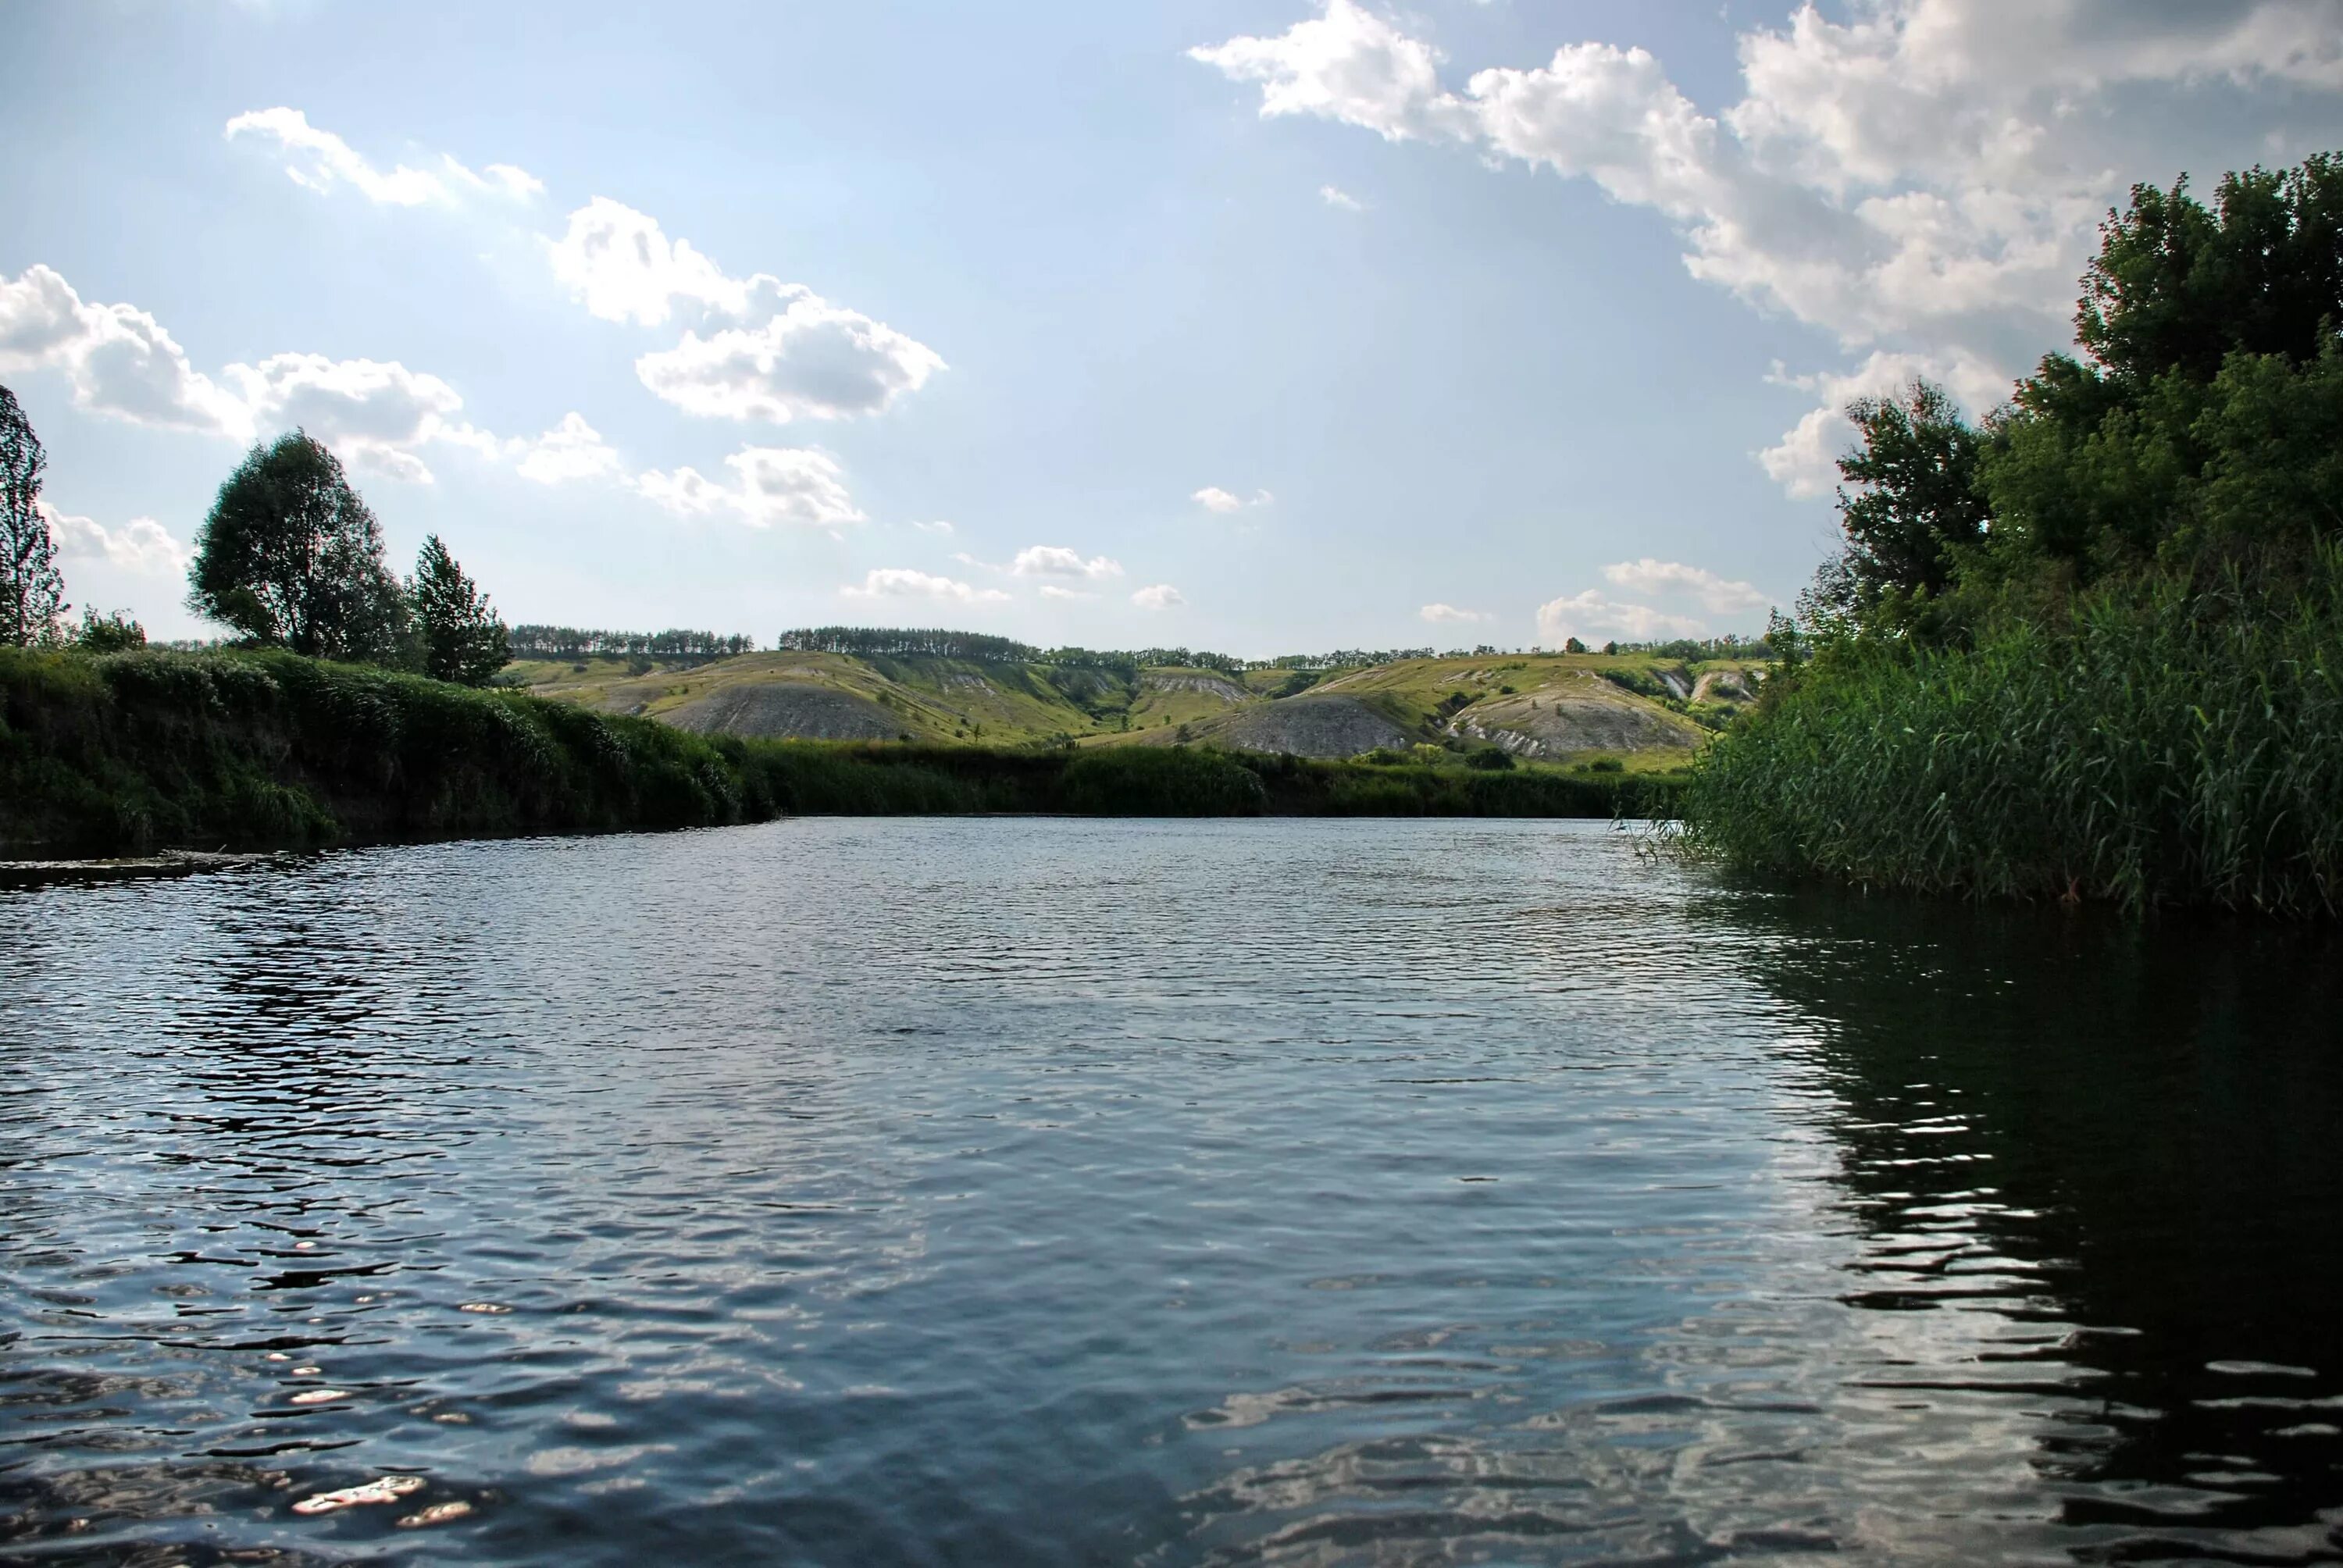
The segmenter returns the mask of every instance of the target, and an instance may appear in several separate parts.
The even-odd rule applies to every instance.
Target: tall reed
[[[2277,599],[2230,586],[2204,593],[2166,580],[2097,592],[2080,601],[2064,627],[2011,623],[1984,634],[1970,649],[1923,650],[1865,640],[1826,649],[1785,691],[1712,747],[1696,766],[1684,802],[1684,846],[1741,867],[1922,891],[2113,900],[2133,908],[2194,904],[2302,916],[2343,913],[2343,552],[2329,552],[2302,591]]]

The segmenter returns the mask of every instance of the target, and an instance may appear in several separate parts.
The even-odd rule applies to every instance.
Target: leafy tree
[[[12,391],[0,385],[0,645],[23,646],[49,639],[64,609],[62,579],[55,563],[55,541],[38,500],[45,463],[45,453]]]
[[[1574,636],[1566,638],[1564,650],[1567,654],[1583,654],[1588,651],[1587,645],[1578,638]]]
[[[2076,321],[2080,357],[2054,353],[2017,387],[2011,409],[1997,420],[1980,472],[2009,559],[2022,576],[2054,568],[2079,582],[2152,565],[2192,572],[2239,566],[2282,578],[2299,571],[2315,542],[2343,528],[2337,481],[2343,427],[2343,156],[2321,154],[2288,171],[2247,170],[2224,178],[2209,208],[2189,194],[2185,177],[2167,191],[2135,186],[2128,208],[2102,224],[2100,252],[2086,273]]]
[[[2312,358],[2335,333],[2343,307],[2343,156],[2313,156],[2295,169],[2273,172],[2256,167],[2224,177],[2210,210],[2189,195],[2185,175],[2169,192],[2135,186],[2127,212],[2110,215],[2101,227],[2101,251],[2086,270],[2077,318],[2077,342],[2106,377],[2121,387],[2139,388],[2176,369],[2192,382],[2210,382],[2232,354],[2283,355],[2298,363]]]
[[[1945,593],[1960,551],[1982,539],[1989,513],[1976,484],[1982,441],[1943,387],[1917,380],[1898,398],[1859,398],[1845,409],[1861,439],[1860,447],[1839,459],[1838,467],[1853,491],[1842,487],[1837,498],[1846,546],[1818,575],[1810,600],[1840,613],[1860,616],[1890,600],[1904,601]]]
[[[148,638],[144,628],[126,610],[118,610],[102,617],[93,608],[85,608],[74,645],[85,651],[102,653],[118,652],[146,647]]]
[[[339,460],[321,443],[298,430],[254,447],[224,484],[197,538],[188,603],[196,613],[231,626],[249,638],[311,656],[379,662],[396,658],[405,630],[406,609],[396,580],[385,564],[379,523],[348,482]]]
[[[1840,461],[1845,548],[1823,567],[1799,603],[1807,622],[1944,640],[1994,615],[2055,616],[2072,591],[2103,579],[2157,570],[2204,583],[2227,576],[2275,588],[2303,579],[2319,541],[2343,532],[2343,155],[2320,155],[2288,171],[2247,170],[2224,178],[2210,206],[2191,196],[2185,177],[2167,189],[2136,186],[2127,209],[2109,213],[2080,286],[2074,353],[2051,353],[1979,428],[1968,425],[1941,389],[1917,382],[1905,397],[1850,405],[1862,443]]]
[[[510,659],[508,629],[435,534],[427,538],[407,590],[424,673],[436,678],[474,686],[485,685]]]

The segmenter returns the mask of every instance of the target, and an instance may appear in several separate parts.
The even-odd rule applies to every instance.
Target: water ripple
[[[1625,836],[1587,824],[822,820],[689,834],[367,849],[175,879],[0,894],[0,1562],[1108,1563],[1687,1563],[1860,1553],[1891,1561],[2343,1560],[2343,1294],[2328,1234],[2343,1205],[2343,1065],[2333,944],[2228,929],[2138,935],[2037,915],[1788,899],[1644,863]]]

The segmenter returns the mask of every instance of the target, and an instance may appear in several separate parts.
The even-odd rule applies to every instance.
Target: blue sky
[[[2095,220],[2127,185],[2343,147],[2343,11],[2333,1],[1902,0],[1813,10],[1491,0],[1209,0],[1180,5],[909,4],[581,5],[19,0],[0,11],[0,368],[45,440],[70,597],[188,636],[179,565],[216,487],[249,440],[300,421],[342,451],[402,564],[436,530],[515,619],[773,633],[803,623],[946,624],[1093,647],[1178,643],[1242,653],[1752,630],[1795,594],[1832,537],[1828,484],[1845,398],[1929,374],[1983,408],[2043,350],[2059,346]]]

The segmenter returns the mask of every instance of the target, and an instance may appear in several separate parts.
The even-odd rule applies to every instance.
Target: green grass
[[[766,652],[631,673],[628,659],[612,656],[515,662],[502,676],[535,694],[608,712],[660,718],[728,688],[774,683],[809,684],[875,702],[913,742],[1011,746],[1071,739],[1099,746],[1165,743],[1185,725],[1198,741],[1210,741],[1226,719],[1290,688],[1358,698],[1405,731],[1431,738],[1461,699],[1588,695],[1680,713],[1653,671],[1747,668],[1730,659],[1687,666],[1638,655],[1526,655],[1428,658],[1320,673],[1260,670],[1235,675],[1202,668],[1150,666],[1131,681],[1119,672],[1084,667],[983,663],[929,657],[852,657],[828,653]],[[1683,748],[1655,748],[1657,766],[1680,767]],[[1606,669],[1629,679],[1629,687],[1594,678]],[[1217,689],[1226,686],[1243,694],[1233,701]]]
[[[844,743],[709,738],[508,689],[479,691],[416,677],[270,652],[186,654],[152,650],[110,655],[0,649],[0,849],[115,853],[166,847],[317,845],[354,840],[675,828],[759,820],[782,814],[889,814],[1009,811],[1139,815],[1289,813],[1614,816],[1665,808],[1667,787],[1625,775],[1531,769],[1490,774],[1450,764],[1315,762],[1192,748],[1006,749],[931,743]]]
[[[2162,585],[2105,592],[2083,601],[2064,628],[2013,624],[1983,636],[1972,650],[1919,651],[1868,640],[1828,650],[1781,693],[1711,747],[1697,762],[1685,799],[1685,847],[1741,867],[1929,892],[2112,900],[2135,909],[2182,904],[2330,917],[2343,909],[2343,554],[2329,556],[2308,590],[2282,603]]]

